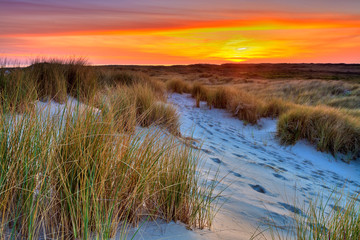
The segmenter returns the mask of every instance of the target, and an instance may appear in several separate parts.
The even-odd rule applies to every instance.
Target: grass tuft
[[[338,110],[323,106],[313,107],[304,107],[298,107],[287,112],[280,116],[277,128],[277,134],[283,144],[294,144],[301,139],[306,139],[310,142],[315,144],[319,150],[329,152],[335,155],[338,152],[354,157],[359,156],[360,150],[360,125],[356,118],[346,115],[339,111]]]
[[[183,93],[189,93],[191,89],[190,85],[186,82],[182,80],[178,79],[173,79],[166,82],[166,86],[168,90],[169,91],[174,92],[182,94]]]

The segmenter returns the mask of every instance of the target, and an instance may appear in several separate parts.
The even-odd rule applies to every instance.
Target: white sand
[[[345,192],[356,192],[360,186],[360,162],[354,162],[348,164],[336,159],[329,154],[316,151],[315,147],[303,141],[291,147],[285,147],[280,145],[274,135],[276,131],[276,120],[266,119],[261,120],[259,126],[243,125],[242,121],[237,120],[224,110],[215,109],[209,110],[205,103],[201,103],[201,108],[195,108],[195,101],[188,95],[172,94],[168,100],[176,106],[181,117],[181,130],[184,135],[193,137],[202,141],[202,152],[205,170],[211,168],[211,176],[215,175],[217,168],[220,172],[220,176],[227,176],[219,185],[219,189],[225,189],[220,200],[220,204],[224,204],[220,211],[215,218],[212,230],[201,230],[189,231],[182,223],[148,222],[139,228],[133,228],[128,234],[130,240],[136,231],[135,239],[177,239],[181,240],[190,239],[249,239],[257,227],[266,228],[265,219],[271,217],[277,225],[288,226],[294,213],[293,205],[300,206],[306,203],[308,198],[315,198],[322,193],[326,195],[336,187]],[[54,102],[36,102],[36,108],[45,118],[49,117],[59,119],[64,111],[74,112],[79,108],[80,112],[88,107],[70,96],[66,104],[61,104]],[[93,107],[93,111],[98,112],[98,109]],[[122,237],[117,235],[116,239]]]
[[[315,198],[321,194],[327,195],[333,188],[338,188],[346,193],[358,190],[360,186],[360,165],[358,161],[348,164],[336,159],[329,154],[316,151],[315,147],[310,145],[306,141],[302,141],[291,147],[285,147],[280,145],[274,135],[276,131],[276,120],[262,119],[259,126],[244,126],[242,122],[234,118],[224,110],[215,109],[209,110],[205,103],[201,103],[201,108],[195,108],[195,101],[187,95],[174,94],[169,97],[169,101],[175,104],[181,117],[181,130],[184,135],[190,135],[203,141],[202,149],[205,169],[212,168],[212,176],[219,167],[221,176],[228,175],[220,184],[219,189],[228,187],[224,192],[220,202],[225,204],[216,217],[211,231],[205,230],[188,231],[183,225],[172,223],[168,224],[161,222],[156,223],[152,222],[148,223],[140,229],[134,239],[249,239],[257,227],[265,228],[264,220],[270,217],[279,225],[286,227],[291,223],[291,218],[296,210],[292,205],[301,206],[307,203],[307,199]]]

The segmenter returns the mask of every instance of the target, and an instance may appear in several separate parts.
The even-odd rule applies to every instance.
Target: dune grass
[[[191,85],[188,83],[182,80],[178,79],[172,79],[166,82],[166,86],[168,90],[168,91],[172,92],[181,93],[179,94],[185,93],[189,93],[191,90]]]
[[[33,64],[27,68],[25,73],[36,82],[36,85],[40,98],[49,98],[59,102],[64,102],[66,99],[68,94],[83,101],[92,98],[97,88],[98,79],[96,74],[91,67],[86,66],[86,60],[80,58],[78,59],[70,59],[64,60],[58,59],[34,60]]]
[[[253,235],[251,239],[281,239],[318,240],[358,239],[360,238],[360,217],[359,213],[360,209],[359,198],[359,194],[351,195],[346,195],[333,192],[326,197],[319,196],[312,200],[306,205],[300,206],[299,210],[302,213],[296,213],[292,216],[294,220],[285,229],[277,224],[270,218],[268,228],[263,230],[258,229]]]
[[[320,151],[325,151],[334,154],[339,152],[344,154],[349,155],[350,159],[359,156],[360,150],[360,123],[357,118],[345,115],[338,110],[323,106],[313,107],[307,107],[303,106],[291,110],[281,115],[278,122],[277,131],[278,136],[283,144],[292,144],[301,139],[306,139],[310,142],[315,144]]]
[[[205,86],[199,83],[194,83],[192,87],[191,94],[196,100],[196,106],[198,107],[200,101],[206,101],[209,107],[213,107],[227,110],[235,117],[247,123],[256,124],[260,118],[264,117],[279,118],[277,129],[277,135],[282,144],[295,144],[298,140],[305,139],[317,146],[318,150],[330,153],[334,155],[341,153],[345,155],[347,160],[356,159],[360,154],[360,121],[357,109],[353,109],[351,104],[358,104],[355,102],[349,103],[349,98],[346,98],[346,107],[340,109],[322,105],[312,106],[297,104],[291,101],[276,97],[269,97],[262,99],[257,95],[253,93],[248,93],[241,89],[228,86]],[[347,94],[348,89],[356,90],[358,88],[349,86],[343,87],[337,83],[333,83],[327,86],[317,80],[299,85],[307,91],[310,91],[310,87],[321,86],[321,91],[330,94],[336,94],[340,95]],[[294,96],[298,96],[305,91],[290,88],[297,92]],[[333,99],[333,103],[338,102]]]
[[[3,110],[10,111],[15,110],[19,112],[23,111],[27,108],[32,107],[31,103],[38,98],[38,95],[34,81],[27,75],[22,71],[18,70],[11,72],[13,73],[7,72],[3,69],[0,69],[0,93],[1,103]]]
[[[136,224],[147,219],[163,219],[167,221],[182,221],[190,227],[198,227],[203,228],[211,225],[211,204],[214,199],[211,195],[211,190],[200,186],[197,171],[199,157],[196,152],[182,144],[174,137],[165,135],[160,130],[144,131],[130,134],[113,124],[112,114],[100,115],[89,108],[88,111],[60,113],[60,122],[52,120],[45,114],[45,119],[38,116],[44,116],[34,111],[25,112],[21,117],[9,113],[1,118],[0,153],[1,157],[0,184],[1,238],[21,238],[36,239],[40,237],[68,239],[86,239],[94,237],[105,239],[112,237],[119,231],[125,231],[128,225]]]
[[[20,68],[8,73],[0,70],[1,95],[2,99],[0,121],[0,239],[35,239],[44,238],[67,239],[108,239],[120,234],[122,238],[126,237],[129,227],[139,224],[143,221],[161,219],[168,221],[181,221],[191,228],[203,228],[211,226],[217,196],[213,194],[216,186],[199,176],[199,152],[185,145],[176,137],[180,136],[178,117],[174,108],[165,102],[164,85],[153,81],[110,84],[99,89],[95,89],[101,81],[101,75],[94,72],[86,73],[88,67],[76,61],[65,64],[56,62],[36,63],[27,68]],[[64,103],[64,110],[55,114],[38,108],[35,100],[44,98]],[[72,111],[65,111],[68,103],[63,95],[71,94],[81,100],[86,98],[87,108],[74,107]],[[17,85],[8,84],[14,78]],[[95,75],[98,82],[91,84]],[[85,88],[79,84],[90,83]]]
[[[112,123],[116,125],[121,129],[124,129],[131,132],[135,130],[135,126],[138,125],[143,127],[158,126],[167,130],[174,135],[181,136],[180,131],[179,118],[174,107],[164,102],[163,97],[159,97],[151,86],[147,84],[137,84],[129,86],[119,85],[109,88],[99,94],[96,106],[97,106],[102,110],[103,114],[113,114],[112,119]]]
[[[166,87],[165,83],[150,78],[147,74],[139,72],[108,69],[106,70],[99,71],[99,84],[102,86],[115,87],[119,85],[125,86],[142,85],[147,85],[153,90],[157,97],[164,99],[166,92]]]

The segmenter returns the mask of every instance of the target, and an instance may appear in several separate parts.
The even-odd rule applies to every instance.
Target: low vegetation
[[[358,156],[360,152],[360,123],[356,118],[342,114],[338,110],[323,106],[323,107],[317,106],[319,107],[298,107],[287,112],[281,115],[279,119],[277,132],[281,142],[287,144],[293,144],[302,139],[306,139],[310,142],[315,144],[320,151],[325,151],[334,154],[338,153],[338,152],[349,155],[349,159],[351,159]]]
[[[131,86],[118,85],[114,87],[108,88],[99,93],[97,106],[101,109],[103,114],[113,114],[113,118],[112,123],[118,125],[119,128],[133,131],[136,125],[147,127],[155,125],[165,128],[171,133],[177,136],[180,136],[179,123],[179,118],[174,107],[161,101],[162,97],[157,97],[155,90],[148,85],[135,84]]]
[[[258,229],[253,235],[251,239],[293,239],[306,240],[310,239],[325,240],[352,239],[360,239],[360,217],[359,213],[360,209],[359,200],[359,194],[346,196],[333,192],[327,197],[323,197],[319,196],[312,200],[306,206],[298,206],[297,211],[293,216],[293,221],[286,227],[277,225],[273,220],[269,219],[269,225],[266,231]],[[265,236],[264,231],[270,234],[270,236]]]
[[[198,168],[200,159],[199,153],[186,145],[180,140],[178,117],[174,108],[166,103],[164,94],[165,86],[146,77],[141,77],[127,73],[121,78],[113,78],[112,83],[99,85],[108,81],[103,79],[104,75],[87,66],[80,61],[71,60],[67,62],[53,61],[37,62],[26,68],[0,69],[1,105],[0,132],[0,237],[6,239],[35,239],[44,238],[67,239],[109,239],[119,233],[122,238],[126,237],[128,228],[148,220],[162,219],[166,221],[181,221],[191,228],[203,228],[211,226],[216,198],[214,191],[216,184],[200,181]],[[38,108],[36,101],[51,100],[63,104],[63,111],[55,113]],[[84,108],[76,107],[71,111],[65,111],[68,107],[68,94],[88,104]],[[106,77],[119,76],[119,72],[107,72]],[[138,126],[152,128],[147,130]]]
[[[300,101],[304,104],[295,103],[284,98],[267,95],[261,98],[253,92],[249,91],[245,91],[237,87],[205,85],[195,82],[192,87],[188,92],[196,99],[196,105],[199,106],[199,101],[206,101],[209,107],[226,109],[236,117],[246,123],[256,124],[260,118],[264,117],[279,118],[277,129],[277,134],[282,144],[295,144],[298,140],[305,139],[314,144],[321,151],[329,152],[334,155],[340,153],[346,155],[347,160],[356,159],[360,154],[360,121],[358,111],[349,105],[356,103],[351,103],[346,102],[342,109],[321,105],[316,105],[308,99],[315,99],[312,94]],[[303,93],[316,86],[321,86],[323,92],[334,94],[343,94],[351,87],[342,87],[337,82],[326,86],[316,81],[302,84],[306,91],[297,90],[296,96],[305,95]],[[357,89],[354,85],[352,90]],[[315,101],[320,102],[321,98]]]
[[[172,79],[166,82],[167,89],[171,92],[184,93],[190,92],[191,88],[190,84],[182,80],[178,79]]]

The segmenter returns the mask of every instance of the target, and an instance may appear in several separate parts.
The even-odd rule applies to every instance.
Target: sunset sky
[[[244,62],[252,63],[305,62],[360,63],[360,0],[201,0],[103,0],[35,0],[13,1],[0,0],[0,58],[14,59],[24,61],[38,57],[56,57],[79,56],[85,57],[93,64],[177,64]]]

